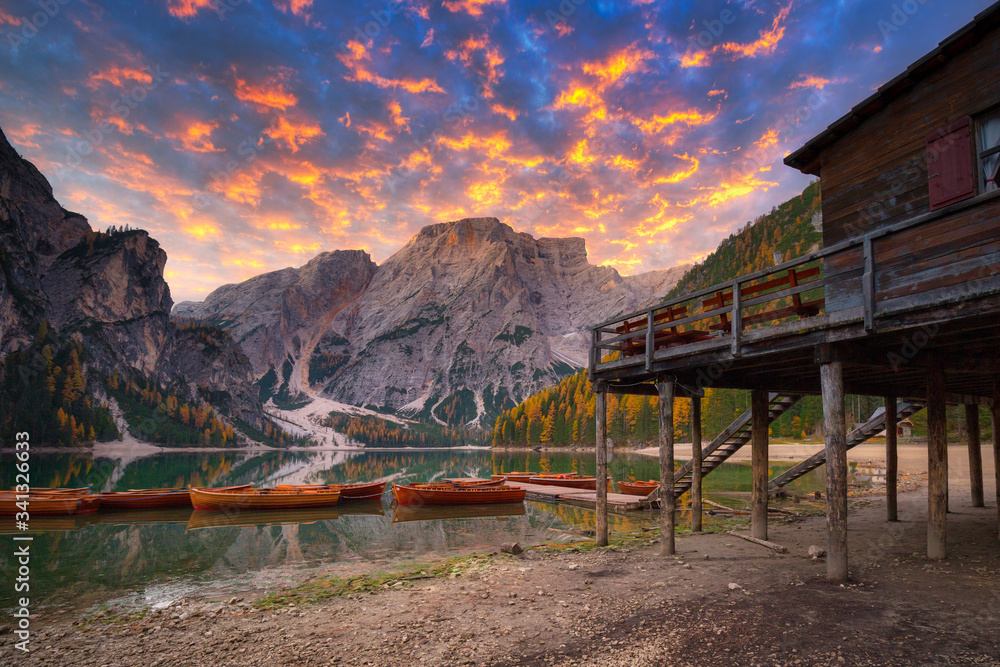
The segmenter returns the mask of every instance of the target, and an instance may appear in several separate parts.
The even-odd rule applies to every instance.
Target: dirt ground
[[[926,496],[923,484],[899,497],[899,523],[885,523],[884,496],[852,498],[850,518],[850,583],[842,586],[825,582],[825,561],[808,557],[809,546],[825,547],[825,519],[820,516],[772,518],[768,539],[789,548],[783,555],[724,533],[678,536],[677,556],[663,557],[651,538],[598,550],[582,542],[578,547],[531,549],[518,556],[497,553],[460,560],[434,571],[432,565],[365,592],[316,599],[315,588],[297,589],[302,594],[262,605],[258,590],[225,602],[191,601],[139,617],[95,618],[52,622],[38,617],[30,656],[14,651],[9,630],[3,635],[0,664],[11,665],[485,665],[908,665],[1000,664],[1000,547],[991,450],[984,448],[987,508],[970,507],[966,448],[950,447],[949,560],[934,563],[924,559]],[[900,454],[900,470],[917,480],[926,472],[926,449],[906,448]],[[856,448],[851,459],[878,462],[882,448]]]

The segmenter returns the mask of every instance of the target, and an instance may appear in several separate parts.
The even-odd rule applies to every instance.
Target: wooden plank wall
[[[1000,28],[993,30],[930,74],[828,148],[820,158],[821,170],[824,244],[828,246],[848,238],[929,212],[926,155],[926,138],[929,133],[964,116],[975,116],[1000,102]],[[826,261],[827,276],[843,275],[844,283],[828,287],[826,309],[831,311],[861,304],[860,276],[863,269],[859,254]],[[899,287],[895,282],[903,276],[887,278],[886,288],[891,292]],[[953,220],[942,224],[952,226],[959,223]],[[991,252],[988,245],[981,252]]]
[[[876,300],[878,311],[908,306],[916,294],[925,299],[948,296],[960,289],[974,292],[997,287],[1000,282],[1000,202],[991,205],[973,208],[941,220],[876,240],[874,247],[876,271]]]

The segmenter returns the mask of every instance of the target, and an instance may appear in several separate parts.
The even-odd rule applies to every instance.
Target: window
[[[991,192],[1000,189],[997,182],[1000,177],[1000,108],[981,117],[977,120],[976,147],[978,157],[979,193]]]
[[[974,196],[976,188],[970,118],[966,116],[939,129],[927,136],[926,144],[930,209],[935,210]]]

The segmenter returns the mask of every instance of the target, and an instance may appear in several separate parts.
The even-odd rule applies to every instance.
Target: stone
[[[500,550],[503,552],[514,555],[519,555],[524,551],[520,544],[516,542],[509,542],[501,544]]]
[[[817,560],[826,556],[826,550],[820,547],[812,545],[808,549],[808,554],[813,560]]]

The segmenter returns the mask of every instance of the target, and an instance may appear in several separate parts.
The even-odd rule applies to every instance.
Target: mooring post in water
[[[673,409],[675,386],[673,377],[662,377],[657,380],[658,404],[660,485],[659,489],[661,524],[661,555],[671,555],[675,553],[675,528],[674,455]]]
[[[701,397],[694,395],[691,399],[692,473],[691,500],[692,505],[691,520],[691,532],[701,532],[703,507],[702,496],[702,435],[701,412]]]
[[[848,575],[847,520],[846,427],[842,362],[831,357],[828,349],[822,351],[820,373],[824,420],[826,464],[827,510],[828,529],[827,574],[828,580],[840,582],[846,581]]]
[[[892,394],[884,397],[886,444],[886,498],[887,520],[893,522],[898,520],[897,500],[898,457],[897,444],[898,426],[896,397]]]
[[[751,395],[751,439],[752,489],[751,512],[751,535],[758,540],[767,540],[768,488],[769,411],[769,397],[767,389],[753,389]]]
[[[946,432],[946,411],[945,378],[943,369],[935,368],[930,371],[928,377],[927,402],[928,454],[928,515],[927,538],[927,558],[939,560],[946,558],[946,535],[948,499],[948,458]]]
[[[979,406],[974,404],[965,404],[965,415],[968,438],[970,479],[972,506],[978,508],[985,507],[984,500],[984,486],[981,449],[979,411]]]
[[[596,438],[596,525],[596,539],[598,546],[608,546],[607,489],[607,427],[606,418],[607,414],[606,401],[607,394],[605,384],[598,382],[595,388]]]
[[[995,377],[993,387],[993,403],[991,409],[991,419],[994,463],[995,477],[995,492],[997,504],[998,528],[998,537],[1000,537],[1000,435],[998,435],[998,428],[1000,428],[1000,377]]]

